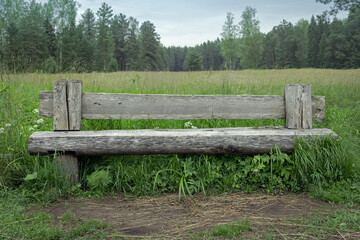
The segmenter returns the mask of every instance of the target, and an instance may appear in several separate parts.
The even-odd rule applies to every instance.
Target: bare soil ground
[[[188,197],[178,204],[178,194],[171,194],[154,197],[146,197],[131,199],[127,199],[121,196],[107,196],[101,199],[85,198],[68,199],[41,209],[49,213],[58,219],[69,211],[77,218],[85,220],[91,219],[109,223],[113,230],[128,238],[178,239],[187,238],[190,231],[194,233],[209,230],[215,225],[230,223],[246,219],[250,222],[252,226],[256,226],[256,231],[250,232],[250,238],[260,238],[270,229],[282,235],[281,229],[286,228],[284,232],[290,236],[285,219],[303,216],[316,211],[325,212],[332,208],[329,204],[319,200],[309,198],[302,194],[286,194],[277,196],[260,194],[231,193],[204,197],[200,194],[194,196],[195,203]],[[290,232],[296,232],[296,224],[291,226]],[[298,239],[295,234],[294,238],[289,239]]]

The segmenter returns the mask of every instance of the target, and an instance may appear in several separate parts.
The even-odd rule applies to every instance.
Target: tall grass
[[[120,192],[139,195],[179,191],[179,182],[186,181],[189,191],[207,193],[240,190],[250,191],[260,188],[270,192],[276,192],[288,189],[296,191],[310,189],[314,187],[323,189],[338,181],[347,181],[359,175],[360,135],[360,70],[326,70],[304,69],[300,70],[260,70],[209,72],[183,72],[179,73],[161,72],[132,72],[73,74],[35,74],[1,75],[0,96],[0,129],[4,129],[0,134],[0,188],[19,187],[28,195],[37,199],[45,196],[49,200],[79,191],[79,186],[74,188],[65,179],[61,178],[57,167],[52,160],[52,156],[45,157],[29,156],[27,149],[27,139],[32,132],[39,130],[52,130],[52,119],[44,119],[39,124],[39,117],[37,113],[39,91],[52,90],[53,81],[62,78],[83,80],[85,92],[103,92],[173,94],[237,94],[282,95],[285,83],[307,83],[312,85],[312,95],[326,95],[326,120],[321,123],[314,123],[314,127],[325,127],[333,129],[340,137],[337,141],[324,140],[311,145],[305,142],[300,141],[293,154],[289,156],[274,149],[270,155],[244,156],[225,155],[221,156],[186,155],[127,156],[82,158],[80,164],[82,188],[96,190],[96,181],[88,186],[88,178],[94,173],[102,172],[93,176],[105,176],[110,179],[105,185],[101,185],[102,192]],[[167,128],[185,128],[187,121],[163,120],[82,120],[82,130]],[[199,128],[275,125],[283,125],[284,121],[279,119],[261,120],[191,120],[191,124]]]

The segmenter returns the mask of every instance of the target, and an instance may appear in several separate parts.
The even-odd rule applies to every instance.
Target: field
[[[177,237],[195,239],[242,238],[261,239],[356,239],[360,236],[360,70],[290,69],[286,70],[263,70],[196,72],[134,72],[67,74],[1,74],[0,95],[0,239],[61,239],[88,238],[93,239],[138,237],[157,238]],[[326,96],[326,118],[324,122],[314,122],[313,127],[328,127],[340,135],[336,141],[327,139],[311,146],[300,140],[292,156],[275,150],[270,155],[242,156],[168,155],[160,156],[130,156],[81,158],[81,184],[74,186],[61,176],[60,172],[52,157],[29,156],[27,152],[27,140],[30,134],[39,130],[52,130],[52,119],[41,119],[38,114],[39,91],[52,90],[53,81],[62,78],[83,80],[83,92],[103,92],[169,94],[232,94],[283,95],[285,83],[306,83],[312,85],[312,94]],[[264,120],[193,120],[189,121],[159,120],[82,120],[82,130],[155,128],[218,127],[285,125],[282,119]],[[156,208],[160,212],[170,212],[179,219],[175,224],[177,230],[134,231],[153,221],[145,218],[156,216]],[[120,206],[128,208],[129,214],[135,217],[142,213],[143,222],[135,221],[133,226],[120,226],[96,213],[102,211],[101,206],[113,213]],[[85,208],[98,209],[92,214],[84,214]],[[184,181],[189,185],[183,192],[178,191]],[[240,209],[251,209],[245,215]],[[197,220],[196,224],[187,218],[191,217]],[[149,208],[139,208],[140,203]],[[83,202],[84,212],[79,210]],[[195,202],[188,195],[193,195]],[[275,168],[269,167],[271,162]]]

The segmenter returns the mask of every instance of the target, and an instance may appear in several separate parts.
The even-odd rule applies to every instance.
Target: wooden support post
[[[285,104],[286,124],[286,128],[293,129],[312,129],[312,106],[311,89],[311,85],[305,84],[289,84],[285,86]]]
[[[81,107],[82,101],[81,103],[82,97],[82,81],[80,80],[73,80],[69,82],[68,89],[68,96],[69,126],[69,130],[73,131],[77,131],[81,130]]]
[[[67,89],[68,81],[64,79],[60,79],[55,81],[54,85],[53,104],[53,125],[54,131],[64,131],[69,130],[68,110],[67,95]]]
[[[81,128],[81,107],[82,85],[81,81],[69,81],[62,79],[55,81],[54,86],[53,103],[53,107],[54,131],[79,131]],[[79,180],[78,158],[74,153],[68,152],[63,153],[59,153],[56,158],[56,159],[60,164],[65,174],[69,177],[71,181],[78,182]]]
[[[56,154],[56,160],[59,165],[60,165],[62,173],[71,180],[70,181],[74,183],[78,183],[79,181],[79,169],[78,158],[75,154],[74,152],[61,152]]]

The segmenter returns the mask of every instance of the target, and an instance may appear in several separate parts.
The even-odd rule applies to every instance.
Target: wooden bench
[[[82,81],[57,80],[54,84],[54,92],[40,92],[40,116],[53,118],[54,132],[48,131],[35,132],[29,138],[28,149],[31,154],[44,154],[63,153],[58,158],[62,163],[64,169],[70,176],[74,180],[78,179],[78,156],[89,155],[150,154],[257,154],[268,153],[275,144],[284,152],[291,152],[295,145],[295,137],[324,137],[331,134],[335,137],[335,133],[329,129],[312,129],[312,121],[323,121],[325,117],[325,96],[311,96],[311,85],[290,84],[285,86],[285,96],[231,95],[170,95],[91,93],[82,93]],[[285,128],[250,128],[246,127],[234,128],[188,129],[149,129],[127,130],[81,131],[81,118],[86,119],[285,119]]]

